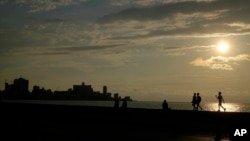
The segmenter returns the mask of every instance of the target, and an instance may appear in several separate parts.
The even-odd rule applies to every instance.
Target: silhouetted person
[[[195,92],[192,99],[192,103],[191,101],[193,108],[193,110],[197,110],[196,103],[197,99],[196,94]]]
[[[164,100],[162,104],[162,109],[164,110],[168,110],[168,104],[166,100]]]
[[[124,97],[123,102],[121,108],[124,109],[128,108],[127,107],[127,99],[125,98]]]
[[[196,105],[197,111],[199,107],[200,109],[201,111],[202,109],[202,107],[200,105],[201,99],[202,101],[200,94],[198,92],[197,95],[196,103],[197,107]]]
[[[224,110],[225,112],[226,108],[222,106],[222,102],[225,103],[225,102],[221,94],[221,92],[217,93],[220,95],[216,96],[218,95],[215,95],[219,102],[218,105],[218,111],[220,111],[220,107],[222,107]]]
[[[114,108],[116,109],[119,108],[119,99],[117,98],[115,98]]]

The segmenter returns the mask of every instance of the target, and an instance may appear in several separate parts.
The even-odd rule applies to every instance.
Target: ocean
[[[75,105],[92,106],[111,107],[113,107],[114,103],[114,101],[92,101],[72,100],[1,100],[4,102],[24,103],[28,103],[45,104],[68,105]],[[128,101],[128,108],[135,108],[154,109],[159,109],[163,108],[161,106],[162,102],[158,101]],[[250,103],[225,103],[222,105],[226,108],[226,112],[250,112]],[[174,110],[193,110],[193,108],[191,102],[168,102],[169,107]],[[202,111],[218,111],[218,103],[214,102],[203,102],[202,104],[201,102]],[[120,103],[120,107],[122,103],[122,101],[121,100]]]

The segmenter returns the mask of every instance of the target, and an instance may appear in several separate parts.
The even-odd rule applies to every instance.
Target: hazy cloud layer
[[[201,46],[197,45],[195,46],[183,46],[169,47],[163,47],[163,50],[167,50],[165,51],[170,50],[182,50],[197,49],[205,49],[214,48],[212,45],[208,46]]]
[[[2,5],[8,2],[8,0],[0,0],[0,5]]]
[[[29,17],[28,21],[24,21],[23,29],[18,30],[12,34],[3,32],[1,33],[5,39],[0,39],[2,43],[16,46],[15,42],[20,46],[28,46],[41,43],[41,45],[54,47],[56,46],[61,47],[62,45],[71,46],[83,46],[82,48],[94,45],[106,47],[105,46],[128,43],[140,47],[146,43],[150,44],[160,39],[169,38],[190,37],[194,38],[207,37],[217,37],[233,35],[243,35],[250,34],[250,21],[248,13],[250,12],[250,1],[240,0],[215,1],[207,0],[183,0],[179,1],[175,0],[158,0],[154,1],[150,0],[141,0],[133,1],[129,0],[115,1],[106,1],[111,4],[115,2],[120,4],[132,6],[133,7],[116,12],[111,13],[100,17],[95,23],[91,22],[86,24],[78,23],[65,19],[61,16],[52,16],[48,18],[32,16]],[[15,4],[28,6],[32,12],[49,11],[59,7],[80,4],[83,2],[91,2],[86,0],[62,0],[56,1],[48,0],[44,1],[36,0],[17,0]],[[14,33],[21,34],[19,39],[10,37],[15,36]],[[77,13],[81,15],[90,14],[92,13]],[[133,6],[135,4],[144,6]],[[91,12],[99,10],[100,9],[96,9]],[[20,40],[18,42],[14,40]],[[81,21],[81,19],[76,20]]]
[[[30,12],[31,12],[48,11],[53,10],[59,7],[71,5],[75,4],[79,4],[79,3],[87,1],[88,0],[16,0],[16,4],[20,5],[24,5],[29,7],[30,8]]]
[[[103,46],[99,45],[100,46],[97,45],[93,46],[95,45],[89,46],[75,47],[69,47],[61,48],[57,48],[55,49],[60,50],[75,51],[82,51],[93,50],[106,49],[115,48],[121,46],[122,46],[122,44],[118,44],[116,45],[101,45]]]
[[[174,3],[188,1],[199,1],[197,2],[204,1],[214,1],[212,0],[112,0],[111,4],[115,6],[133,5],[145,6],[149,6],[161,4],[170,3]]]
[[[128,8],[119,12],[115,13],[109,14],[98,19],[98,24],[104,28],[121,26],[121,30],[126,29],[129,31],[121,35],[115,36],[111,35],[110,39],[119,40],[126,40],[145,39],[157,37],[178,37],[182,36],[191,37],[206,37],[219,36],[240,35],[249,34],[250,30],[249,26],[245,26],[250,22],[247,12],[248,14],[250,11],[250,1],[241,0],[237,1],[233,0],[221,0],[219,1],[180,1],[173,3],[167,3],[160,5],[137,7]],[[138,30],[140,34],[137,33]]]
[[[215,69],[228,70],[233,70],[233,65],[234,65],[239,62],[244,61],[250,61],[250,55],[248,54],[242,54],[232,57],[214,56],[216,57],[212,56],[212,57],[208,59],[198,58],[191,62],[189,63],[192,65],[200,67],[207,67],[211,69]]]
[[[173,17],[180,13],[183,14],[187,15],[199,12],[203,13],[216,11],[225,10],[229,10],[233,12],[239,12],[244,9],[249,8],[250,1],[246,2],[245,0],[237,0],[239,1],[231,0],[218,0],[220,1],[201,2],[191,1],[181,2],[171,3],[159,5],[143,7],[136,8],[136,7],[123,10],[117,13],[110,14],[103,17],[98,21],[105,23],[113,22],[119,20],[125,21],[130,20],[144,21],[145,20],[156,20],[166,18]]]

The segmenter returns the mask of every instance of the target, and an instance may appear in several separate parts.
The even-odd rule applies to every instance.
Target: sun
[[[222,41],[218,43],[217,46],[218,51],[222,53],[226,53],[228,51],[229,47],[228,43],[226,42]]]

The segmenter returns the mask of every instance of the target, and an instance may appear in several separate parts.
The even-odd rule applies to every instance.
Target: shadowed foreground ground
[[[5,140],[21,139],[44,140],[118,140],[137,140],[172,141],[214,141],[216,137],[222,140],[234,140],[238,141],[249,140],[248,136],[250,132],[250,113],[216,112],[175,110],[167,111],[152,109],[120,109],[116,110],[112,108],[102,107],[73,106],[65,105],[53,105],[1,103],[1,138],[6,138]],[[236,129],[240,129],[243,128],[247,129],[249,133],[248,133],[243,137],[237,137],[233,138],[232,136]]]

